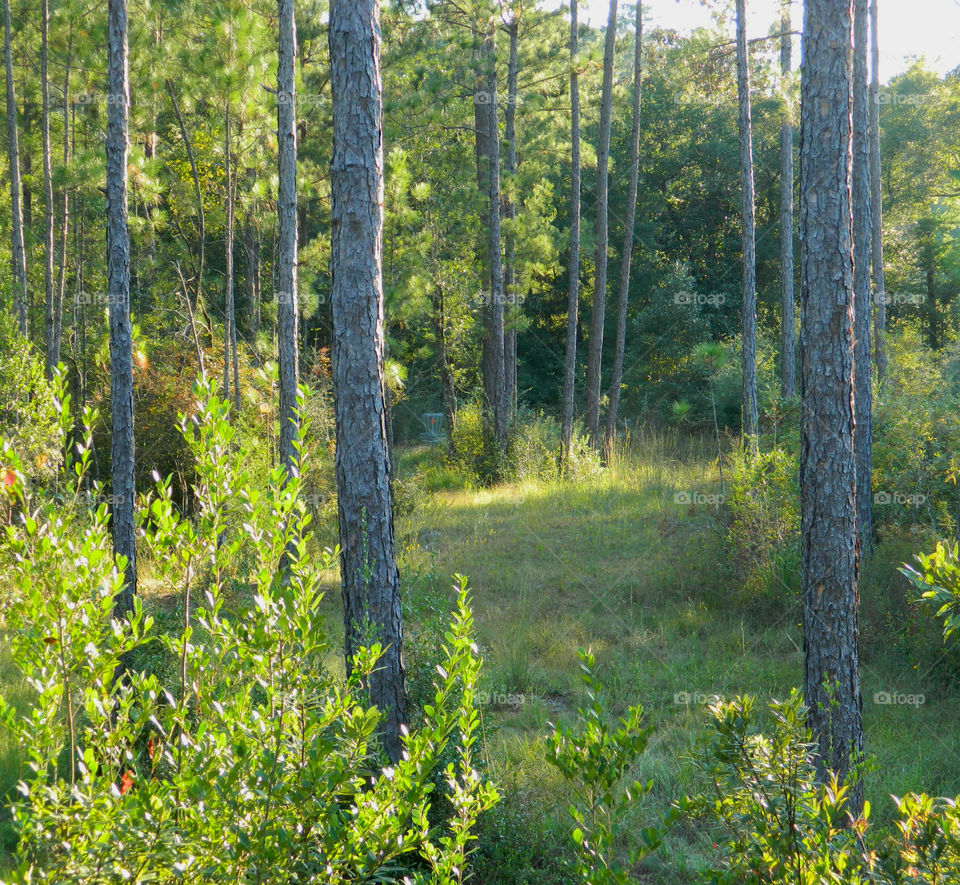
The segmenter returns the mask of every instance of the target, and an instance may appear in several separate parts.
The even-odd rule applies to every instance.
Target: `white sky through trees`
[[[885,81],[908,67],[914,57],[924,56],[928,67],[942,74],[960,66],[960,0],[880,0],[881,81]],[[686,33],[700,26],[710,26],[715,16],[721,11],[732,40],[734,33],[733,4],[724,2],[702,2],[698,0],[648,0],[644,4],[644,30],[658,27],[673,28]],[[761,37],[770,33],[773,23],[779,20],[779,0],[747,0],[749,38]],[[609,0],[580,0],[581,19],[595,26],[603,26],[606,21]],[[802,2],[795,0],[792,11],[794,29],[799,30],[802,19]],[[794,46],[794,65],[799,64],[800,48],[798,38]],[[621,11],[622,14],[634,0],[630,0]]]

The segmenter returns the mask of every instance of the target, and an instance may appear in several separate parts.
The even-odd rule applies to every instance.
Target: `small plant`
[[[640,706],[630,707],[615,727],[610,723],[602,702],[602,686],[595,674],[595,661],[591,652],[581,649],[578,653],[589,704],[578,710],[578,726],[576,730],[556,725],[547,737],[548,759],[575,788],[579,801],[568,809],[576,825],[571,834],[577,853],[576,871],[579,881],[593,885],[622,885],[630,880],[628,873],[617,861],[614,851],[617,836],[627,809],[652,790],[653,782],[624,784],[627,774],[645,749],[652,729],[641,726],[642,710]],[[630,853],[631,865],[658,846],[662,838],[661,829],[646,827],[639,831],[641,845]]]
[[[919,554],[915,557],[918,568],[905,564],[900,570],[908,579],[917,592],[913,602],[935,609],[934,615],[942,621],[944,640],[948,639],[960,626],[960,551],[957,543],[939,542],[931,554]]]

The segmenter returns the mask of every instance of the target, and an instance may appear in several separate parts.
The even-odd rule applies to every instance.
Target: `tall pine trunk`
[[[742,429],[744,438],[755,448],[757,444],[758,418],[756,379],[756,271],[755,248],[755,206],[749,65],[746,25],[745,0],[736,0],[738,117],[741,201],[742,272]]]
[[[108,0],[108,96],[106,147],[106,231],[112,433],[111,458],[113,505],[113,543],[115,555],[126,557],[125,585],[117,597],[115,607],[119,615],[131,610],[136,589],[136,562],[134,514],[135,472],[132,328],[130,310],[130,242],[127,221],[127,181],[129,85],[127,47],[127,0]]]
[[[333,106],[333,149],[331,169],[332,225],[331,253],[333,332],[332,356],[336,423],[336,464],[347,671],[359,646],[377,640],[385,651],[369,680],[370,698],[383,715],[383,747],[392,761],[400,758],[406,704],[399,577],[395,557],[384,385],[384,304],[382,280],[382,246],[384,183],[379,11],[377,0],[334,0],[330,13],[329,36]]]
[[[579,99],[579,87],[577,66],[579,62],[579,42],[577,12],[577,0],[571,0],[570,40],[569,45],[571,67],[570,80],[571,115],[571,181],[570,204],[570,253],[568,270],[569,278],[561,427],[562,435],[562,447],[561,458],[564,465],[569,461],[573,429],[579,298],[579,274],[581,187]]]
[[[45,349],[45,374],[50,379],[56,367],[56,347],[55,342],[56,320],[56,310],[54,288],[54,202],[52,178],[52,153],[50,135],[49,76],[48,72],[49,50],[49,0],[41,0],[41,145],[44,201],[44,218],[43,239],[44,261]]]
[[[853,134],[852,201],[854,257],[854,341],[855,416],[856,500],[857,531],[861,552],[867,551],[872,543],[872,402],[871,375],[871,200],[867,58],[869,37],[867,0],[854,0]]]
[[[478,187],[486,197],[484,218],[486,230],[485,272],[488,289],[482,309],[484,333],[482,353],[482,376],[489,417],[498,448],[503,451],[506,445],[506,410],[504,356],[504,298],[501,250],[500,197],[500,152],[497,105],[496,28],[492,25],[490,31],[483,38],[478,56],[478,69],[474,98]]]
[[[792,107],[785,88],[784,93],[785,108],[780,130],[781,189],[780,196],[780,259],[781,293],[781,388],[784,397],[793,397],[796,393],[794,261],[794,179]],[[781,72],[784,83],[788,81],[792,65],[792,45],[790,0],[782,0],[780,50]]]
[[[804,639],[804,687],[809,726],[818,745],[817,771],[822,779],[829,768],[845,778],[863,747],[858,648],[858,563],[855,508],[854,413],[853,251],[851,211],[851,166],[852,24],[849,4],[828,0],[807,0],[804,15],[801,122],[801,382],[802,386],[801,439],[802,578]],[[851,810],[856,814],[862,806],[862,788],[856,787],[851,797]]]
[[[597,174],[595,271],[589,341],[585,421],[594,446],[599,447],[599,420],[602,356],[606,301],[608,250],[609,171],[608,173],[612,106],[612,87],[617,15],[617,0],[610,0],[604,52],[599,138],[597,154]]]
[[[872,0],[870,8],[871,40],[870,127],[871,240],[871,257],[873,288],[875,308],[874,315],[874,358],[876,363],[878,385],[882,385],[887,369],[887,356],[885,339],[886,323],[886,297],[884,271],[882,225],[882,193],[879,127],[879,112],[880,108],[879,85],[878,0]]]
[[[279,149],[277,250],[276,267],[277,326],[279,382],[280,461],[289,471],[297,460],[296,445],[299,435],[299,420],[296,409],[299,371],[297,289],[298,231],[296,179],[297,175],[297,138],[295,112],[296,94],[294,65],[297,52],[297,44],[294,0],[278,0],[279,43],[278,50],[278,135]]]
[[[642,2],[637,0],[635,16],[635,50],[634,57],[631,147],[631,157],[626,214],[620,273],[618,309],[614,359],[609,395],[609,403],[606,424],[606,436],[609,444],[615,439],[618,419],[620,392],[622,381],[631,268],[638,183],[642,70]]]
[[[10,0],[4,0],[4,47],[6,86],[6,113],[8,129],[8,152],[11,206],[11,266],[14,289],[13,309],[16,325],[21,335],[26,336],[28,331],[28,300],[25,245],[24,240],[24,224],[22,212],[20,165],[17,111],[12,61],[12,30]]]
[[[508,421],[515,416],[517,405],[517,315],[519,311],[519,301],[516,289],[516,234],[514,228],[517,214],[515,177],[517,170],[516,120],[519,22],[515,9],[508,27],[509,39],[508,72],[508,95],[505,113],[505,139],[507,151],[505,169],[509,186],[505,190],[504,213],[508,223],[504,239],[505,264],[504,271],[505,312],[504,319],[504,363],[505,367],[504,388],[505,405]]]
[[[55,291],[53,346],[52,364],[56,366],[59,361],[62,342],[63,307],[66,283],[67,255],[67,246],[70,218],[70,195],[68,186],[62,185],[60,192],[61,220],[58,253],[58,267]],[[70,157],[70,118],[68,107],[72,57],[72,41],[73,31],[71,22],[63,82],[64,112],[62,153],[61,157],[63,171],[67,170]]]

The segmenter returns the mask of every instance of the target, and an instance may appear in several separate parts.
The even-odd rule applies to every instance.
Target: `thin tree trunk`
[[[854,341],[855,416],[856,500],[857,533],[862,554],[872,546],[872,424],[871,353],[871,286],[870,269],[871,247],[871,201],[867,56],[869,38],[867,0],[854,0],[853,130],[852,201],[854,257]]]
[[[872,0],[870,8],[872,69],[870,88],[870,173],[871,195],[871,255],[874,301],[874,339],[873,348],[877,371],[878,386],[882,386],[886,374],[888,361],[885,342],[886,320],[886,298],[884,270],[882,226],[882,191],[879,128],[879,54],[878,31],[878,0]]]
[[[577,340],[579,304],[579,274],[581,187],[579,99],[579,86],[577,66],[579,61],[579,42],[577,12],[577,0],[571,0],[570,44],[571,152],[570,235],[570,244],[568,300],[561,429],[562,435],[561,461],[565,465],[569,462],[573,430]]]
[[[66,283],[67,248],[70,214],[70,198],[69,189],[65,184],[61,189],[61,220],[57,280],[55,294],[53,343],[54,343],[53,365],[58,365],[62,343],[63,306]],[[64,124],[62,154],[62,168],[66,172],[70,158],[70,117],[68,110],[72,55],[72,38],[73,34],[71,21],[64,75],[63,91],[64,113]]]
[[[184,146],[190,168],[197,203],[198,223],[198,263],[194,301],[193,306],[195,310],[201,303],[205,254],[205,216],[203,202],[203,196],[194,152],[176,96],[172,82],[166,78],[165,83]]]
[[[278,0],[279,39],[277,100],[278,104],[279,160],[277,259],[276,264],[277,332],[279,375],[280,462],[289,471],[293,471],[298,460],[296,445],[299,435],[299,420],[297,412],[297,388],[299,376],[297,288],[298,228],[296,179],[297,175],[297,154],[295,65],[297,42],[294,0]]]
[[[743,435],[753,448],[757,447],[758,416],[756,378],[756,271],[755,248],[755,211],[749,62],[746,35],[746,19],[745,0],[736,0],[737,46],[738,125],[740,149],[741,213],[742,235],[742,381],[743,407],[742,427]]]
[[[479,68],[474,97],[478,186],[486,196],[486,244],[485,267],[489,289],[483,308],[484,335],[482,361],[483,384],[495,440],[500,451],[506,448],[506,418],[504,352],[504,299],[501,251],[500,198],[500,159],[497,105],[497,81],[495,49],[496,29],[492,29],[483,39],[479,54]]]
[[[130,308],[130,243],[127,222],[127,181],[129,85],[127,47],[127,0],[108,0],[108,95],[106,153],[107,272],[110,346],[112,438],[111,457],[113,505],[113,541],[115,555],[125,557],[125,585],[116,598],[115,609],[120,616],[132,610],[137,578],[134,517],[135,470],[132,335]]]
[[[10,0],[4,0],[4,46],[6,85],[6,112],[8,128],[8,153],[11,201],[11,265],[14,284],[13,310],[20,335],[26,336],[28,331],[27,307],[28,303],[26,256],[24,241],[24,224],[21,205],[21,187],[17,111],[12,62],[12,32]]]
[[[858,648],[857,548],[855,507],[854,414],[853,253],[851,207],[851,156],[852,36],[851,7],[828,0],[807,0],[804,16],[801,123],[801,352],[802,362],[801,459],[802,585],[804,605],[804,687],[809,726],[818,745],[817,771],[821,780],[829,769],[846,778],[863,747]],[[862,808],[862,787],[857,785],[851,795],[851,811],[856,814]]]
[[[617,16],[617,0],[610,0],[604,52],[599,141],[597,153],[597,175],[595,271],[589,342],[585,420],[593,445],[599,448],[599,420],[602,353],[606,302],[608,250],[608,202],[610,133],[612,110],[612,88]]]
[[[49,9],[48,0],[41,0],[41,147],[44,201],[44,273],[45,337],[45,375],[51,378],[56,367],[55,344],[54,261],[54,211],[52,177],[52,156],[50,138],[49,80],[48,71],[49,39]]]
[[[781,189],[780,212],[781,331],[781,388],[784,397],[793,397],[796,393],[794,261],[794,182],[792,110],[790,100],[784,89],[785,108],[780,130]],[[792,65],[792,46],[790,0],[781,0],[781,39],[780,50],[781,72],[784,82],[788,80]]]
[[[634,55],[631,147],[631,156],[624,236],[621,260],[616,337],[613,369],[609,393],[609,402],[606,423],[606,436],[609,446],[616,437],[619,407],[620,391],[622,382],[628,306],[638,184],[641,111],[642,65],[642,1],[637,0],[635,15],[635,51]]]
[[[504,239],[505,254],[504,277],[505,307],[504,355],[505,371],[504,390],[505,406],[508,420],[515,418],[517,405],[517,334],[516,321],[519,310],[516,273],[515,225],[517,213],[516,198],[517,147],[515,126],[517,94],[519,18],[515,9],[508,27],[509,39],[508,74],[508,97],[505,111],[506,171],[509,185],[505,190],[505,215],[508,221]]]
[[[445,306],[445,297],[442,284],[438,282],[431,292],[432,309],[431,316],[437,338],[437,344],[441,391],[445,418],[451,453],[455,455],[455,448],[453,430],[455,425],[457,409],[457,398],[446,331],[447,321]]]
[[[336,460],[347,671],[352,669],[353,656],[361,645],[379,640],[384,650],[377,669],[369,678],[370,697],[383,716],[383,747],[392,761],[400,758],[406,703],[399,577],[394,554],[394,537],[384,389],[384,304],[382,282],[383,199],[384,195],[379,13],[377,0],[334,0],[330,13],[329,36],[333,106],[333,149],[331,170],[332,238],[331,248],[333,331],[332,355],[337,439]]]
[[[225,300],[225,343],[224,366],[224,399],[230,400],[230,370],[232,362],[233,374],[233,396],[235,412],[240,413],[240,395],[238,378],[237,323],[235,297],[234,262],[234,238],[235,192],[231,146],[231,108],[228,100],[226,109],[224,143],[226,215],[225,242],[226,285]]]

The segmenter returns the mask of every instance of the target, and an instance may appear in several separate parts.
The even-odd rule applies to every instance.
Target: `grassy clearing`
[[[572,719],[581,700],[577,648],[592,647],[613,713],[640,702],[655,730],[635,777],[654,781],[654,791],[634,807],[624,832],[649,823],[675,799],[702,786],[689,758],[704,730],[709,699],[750,692],[762,700],[785,695],[802,681],[802,636],[796,574],[784,573],[760,585],[747,579],[726,538],[726,511],[698,501],[720,489],[712,445],[668,435],[649,435],[615,457],[601,476],[578,484],[526,482],[485,489],[414,490],[396,524],[404,584],[410,689],[415,702],[427,695],[451,600],[451,575],[468,574],[485,668],[482,714],[486,746],[484,763],[500,787],[504,800],[485,820],[476,858],[477,880],[489,885],[565,883],[570,787],[546,761],[543,737],[552,722]],[[886,536],[864,569],[861,580],[864,720],[873,769],[866,789],[879,825],[891,818],[888,796],[913,790],[950,795],[960,794],[959,654],[943,647],[935,623],[905,604],[905,582],[895,567],[932,542],[926,534]],[[713,833],[682,823],[635,874],[650,885],[693,881],[715,852]],[[342,624],[336,573],[330,573],[325,604],[329,614],[331,670],[343,672],[339,649]],[[17,780],[22,753],[0,737],[0,790],[9,791]],[[8,654],[0,650],[0,693],[20,704],[28,700],[28,687],[17,683]],[[145,577],[144,595],[162,618],[177,622],[179,601],[155,589]],[[401,485],[431,462],[426,449],[416,449],[400,456]],[[923,703],[874,703],[883,694],[923,697]],[[0,848],[11,849],[9,824],[0,817]]]

